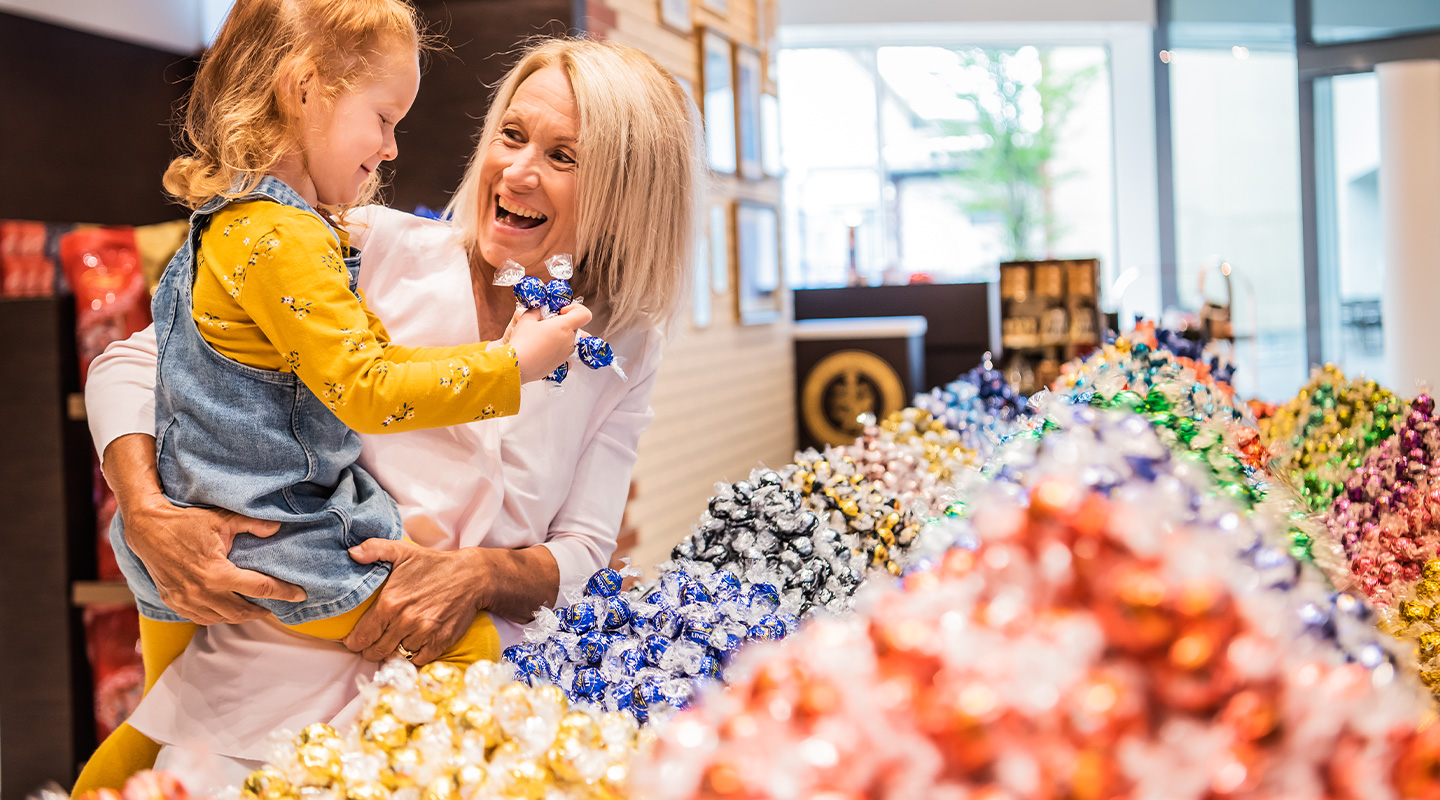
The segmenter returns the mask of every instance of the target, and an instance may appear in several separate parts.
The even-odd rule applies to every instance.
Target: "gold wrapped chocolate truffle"
[[[251,773],[242,784],[240,795],[247,800],[293,800],[296,794],[290,782],[281,771],[273,767],[267,766]]]

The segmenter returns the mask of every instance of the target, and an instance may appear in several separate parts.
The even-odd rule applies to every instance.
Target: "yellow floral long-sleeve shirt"
[[[214,215],[199,242],[192,314],[201,334],[220,354],[250,367],[293,373],[349,427],[361,433],[386,433],[445,426],[518,413],[520,401],[520,369],[512,347],[481,343],[452,347],[407,347],[391,343],[381,321],[370,312],[362,296],[352,292],[342,255],[348,248],[348,233],[334,230],[310,212],[266,200],[233,203]]]

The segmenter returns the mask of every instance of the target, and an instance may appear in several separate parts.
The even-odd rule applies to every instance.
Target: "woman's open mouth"
[[[502,197],[498,193],[495,197],[496,213],[496,220],[504,225],[520,229],[530,229],[546,222],[548,218],[539,212],[527,209]]]

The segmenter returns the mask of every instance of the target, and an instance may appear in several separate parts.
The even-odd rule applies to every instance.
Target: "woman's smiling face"
[[[487,143],[480,169],[477,235],[479,256],[492,267],[497,267],[511,259],[534,273],[547,257],[561,253],[575,253],[577,228],[575,188],[579,123],[578,107],[567,76],[559,66],[550,66],[533,73],[517,88],[493,138]]]

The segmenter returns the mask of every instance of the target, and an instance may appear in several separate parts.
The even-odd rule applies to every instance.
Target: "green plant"
[[[975,120],[949,125],[951,134],[980,138],[984,144],[965,153],[966,165],[948,174],[968,191],[962,206],[967,212],[995,212],[1001,217],[1011,258],[1021,260],[1047,254],[1062,232],[1050,206],[1054,186],[1073,177],[1075,172],[1055,173],[1051,163],[1071,112],[1100,72],[1099,64],[1069,71],[1053,68],[1049,51],[1038,51],[1038,76],[1027,75],[1027,49],[970,49],[960,51],[965,67],[978,73],[980,90],[957,95],[975,108]]]

